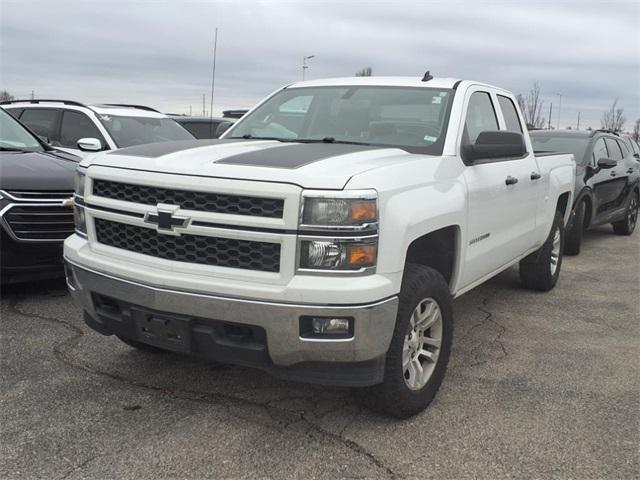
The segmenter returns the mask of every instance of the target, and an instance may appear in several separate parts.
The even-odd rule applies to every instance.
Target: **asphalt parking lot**
[[[424,413],[408,421],[391,420],[361,409],[348,390],[284,382],[256,370],[208,363],[172,354],[154,355],[137,352],[112,337],[103,337],[87,328],[61,281],[4,289],[1,304],[0,478],[252,478],[261,477],[340,478],[468,478],[638,478],[640,474],[640,233],[620,238],[605,227],[587,234],[581,256],[566,257],[558,287],[547,295],[521,290],[515,267],[455,301],[456,327],[453,352],[447,377],[433,405]]]

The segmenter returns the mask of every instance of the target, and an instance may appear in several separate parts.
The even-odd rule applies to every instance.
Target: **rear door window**
[[[57,133],[59,110],[54,108],[43,109],[41,108],[36,108],[32,109],[26,109],[19,119],[30,128],[34,132],[39,135],[47,137],[52,141],[57,141]]]
[[[522,127],[514,104],[510,98],[498,94],[497,98],[505,121],[506,129],[508,131],[519,133],[522,133]]]
[[[23,111],[23,109],[6,109],[7,112],[14,117],[14,118],[19,119],[21,114]]]
[[[614,139],[610,138],[605,138],[605,142],[609,153],[609,158],[616,160],[621,160],[623,157],[622,152],[618,143]]]
[[[103,137],[98,129],[88,116],[83,113],[69,110],[64,110],[60,130],[60,137],[59,142],[60,146],[72,148],[77,148],[77,141],[82,138],[94,138],[99,139],[104,149],[106,145]]]
[[[617,142],[622,152],[624,158],[625,157],[629,155],[629,151],[627,145],[621,140],[619,140],[615,141]]]

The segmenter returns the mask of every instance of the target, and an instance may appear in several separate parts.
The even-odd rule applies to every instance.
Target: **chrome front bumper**
[[[102,295],[157,312],[192,317],[213,322],[230,322],[260,327],[266,332],[267,352],[274,367],[287,367],[306,362],[337,362],[342,363],[365,362],[383,358],[388,349],[394,329],[399,299],[394,297],[363,305],[321,305],[274,303],[175,290],[144,284],[84,268],[67,260],[67,281],[73,297],[93,320],[99,319],[94,303],[94,294]],[[350,317],[354,318],[354,336],[349,339],[304,339],[300,337],[300,316],[329,316]]]

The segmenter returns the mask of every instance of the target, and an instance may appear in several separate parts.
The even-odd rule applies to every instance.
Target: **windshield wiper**
[[[276,137],[257,137],[250,134],[245,134],[240,137],[230,137],[228,138],[236,139],[240,138],[244,139],[265,140],[272,140],[282,142],[294,142],[298,140],[292,139],[287,139]]]
[[[10,151],[25,152],[28,150],[20,148],[12,147],[8,147],[0,146],[0,151]]]
[[[340,144],[363,145],[371,145],[370,143],[362,142],[351,141],[341,140],[337,140],[333,137],[328,136],[321,139],[299,139],[295,141],[305,143],[323,143]]]

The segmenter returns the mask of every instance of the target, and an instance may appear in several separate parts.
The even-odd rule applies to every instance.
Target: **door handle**
[[[613,170],[610,174],[610,176],[611,176],[613,177],[617,175],[618,174],[614,171]]]
[[[537,172],[532,172],[530,178],[533,181],[537,180],[541,178],[541,174]]]
[[[508,185],[512,185],[518,183],[518,178],[512,177],[513,176],[508,176],[505,181],[505,184]]]
[[[633,173],[633,169],[631,168],[629,168],[626,173],[629,174]]]

